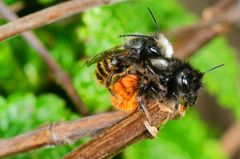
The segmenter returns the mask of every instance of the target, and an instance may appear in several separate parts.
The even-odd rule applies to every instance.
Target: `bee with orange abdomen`
[[[155,18],[149,8],[149,11],[153,19],[158,30],[158,34],[151,36],[146,35],[134,34],[122,35],[121,37],[128,38],[124,45],[115,47],[111,49],[105,51],[95,56],[86,62],[88,66],[94,63],[97,63],[96,72],[96,76],[99,82],[108,88],[112,95],[118,98],[120,98],[115,95],[122,96],[118,94],[121,91],[117,91],[117,94],[115,88],[114,91],[111,90],[119,85],[115,85],[115,83],[122,78],[130,74],[139,76],[144,76],[147,72],[151,71],[150,67],[154,66],[163,68],[167,65],[165,60],[160,61],[164,57],[170,58],[173,54],[173,50],[171,45],[167,39],[160,31],[159,26]],[[120,105],[124,105],[113,101],[117,100],[112,100],[114,105],[121,109]],[[144,111],[146,110],[144,104],[140,104]],[[137,94],[131,93],[127,96],[134,96]],[[135,106],[131,106],[134,107],[126,110],[133,110]],[[143,103],[142,100],[138,102]],[[119,102],[122,99],[118,99]],[[132,105],[127,103],[126,105]]]
[[[132,112],[137,108],[141,108],[145,114],[148,120],[149,120],[148,112],[145,101],[156,100],[158,103],[167,100],[173,103],[173,110],[178,110],[179,107],[184,110],[189,106],[194,105],[197,99],[199,91],[202,87],[202,78],[205,73],[202,73],[194,68],[188,63],[172,57],[173,51],[171,44],[168,41],[161,33],[158,25],[151,11],[149,10],[158,30],[158,34],[151,36],[135,34],[123,35],[121,36],[131,38],[126,41],[124,45],[113,48],[103,52],[95,56],[87,62],[87,66],[97,62],[96,75],[99,82],[109,89],[112,95],[111,99],[114,106],[123,111],[128,112]],[[155,135],[151,129],[152,129],[149,124],[145,125],[151,134]],[[221,65],[213,68],[212,70],[221,66]]]
[[[156,58],[165,57],[171,57],[173,53],[172,47],[165,37],[161,33],[156,36],[152,36],[140,35],[130,34],[132,35],[121,35],[127,38],[131,37],[123,46],[119,46],[112,49],[107,50],[95,56],[87,62],[88,66],[94,63],[97,63],[96,75],[101,84],[103,84],[108,87],[116,82],[120,78],[130,73],[134,73],[140,68],[144,67],[148,67],[155,62]]]
[[[198,97],[199,92],[202,88],[202,79],[205,74],[224,65],[222,64],[214,67],[203,73],[194,68],[188,63],[175,58],[162,58],[161,60],[165,59],[168,63],[168,65],[165,69],[161,68],[157,68],[152,66],[148,68],[155,72],[149,72],[143,76],[129,74],[118,80],[111,88],[115,95],[116,96],[112,96],[112,101],[113,105],[117,106],[121,110],[128,111],[132,111],[138,107],[145,108],[144,106],[142,107],[141,104],[142,100],[138,100],[139,98],[143,98],[146,100],[157,100],[157,102],[162,102],[166,100],[170,101],[173,105],[173,111],[178,110],[180,106],[184,109],[195,104]],[[166,90],[162,87],[165,86]],[[147,112],[147,110],[144,111]]]

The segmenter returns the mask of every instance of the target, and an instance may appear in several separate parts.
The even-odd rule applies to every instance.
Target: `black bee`
[[[149,68],[150,72],[145,77],[145,83],[143,82],[141,83],[141,87],[139,87],[140,96],[144,95],[157,97],[160,103],[163,100],[168,100],[175,103],[174,104],[176,110],[179,105],[187,107],[187,106],[191,106],[195,104],[200,90],[203,88],[202,83],[202,79],[205,74],[220,67],[225,64],[222,64],[212,68],[207,71],[203,73],[199,71],[193,67],[188,63],[175,58],[161,58],[158,63],[166,63],[166,67],[160,67],[156,65],[151,65]],[[163,87],[168,89],[165,94],[161,93]],[[159,83],[161,84],[159,88]]]
[[[179,105],[183,105],[185,107],[194,105],[197,99],[199,92],[202,87],[202,78],[206,72],[202,73],[194,68],[188,63],[172,57],[173,53],[172,45],[169,42],[160,31],[158,24],[150,9],[148,8],[158,31],[156,35],[151,36],[135,34],[122,35],[121,37],[125,37],[129,38],[124,44],[105,51],[91,58],[86,64],[89,66],[97,62],[96,72],[96,76],[100,83],[107,87],[112,95],[112,104],[121,110],[126,111],[132,111],[139,107],[142,109],[149,121],[149,118],[146,101],[153,99],[162,102],[166,100],[174,103],[174,109],[178,109]],[[153,134],[149,124],[145,125],[151,134]],[[222,66],[221,64],[209,70],[208,72]]]
[[[137,72],[142,72],[142,67],[148,67],[154,63],[156,58],[167,57],[171,57],[173,53],[173,50],[171,45],[167,39],[160,31],[159,26],[157,22],[150,9],[148,9],[153,19],[158,30],[158,34],[151,36],[137,34],[133,34],[121,35],[120,37],[128,38],[125,44],[113,48],[105,51],[95,56],[85,63],[89,66],[97,62],[96,72],[96,76],[100,83],[104,85],[108,88],[112,85],[119,79],[124,76],[131,73],[134,74]]]
[[[112,100],[112,104],[121,110],[126,111],[132,111],[140,105],[144,113],[147,114],[147,109],[143,101],[142,94],[137,92],[139,90],[131,89],[128,90],[125,86],[132,82],[132,86],[134,86],[134,79],[143,79],[147,73],[151,71],[152,66],[161,67],[165,68],[167,63],[163,60],[162,62],[160,58],[171,58],[173,54],[173,49],[167,38],[160,32],[159,26],[153,14],[149,8],[148,9],[158,31],[157,35],[147,36],[149,35],[131,34],[121,35],[120,37],[128,38],[124,44],[105,51],[95,56],[86,62],[87,66],[97,63],[95,74],[96,73],[97,80],[106,87],[107,87],[111,94],[113,98],[116,98],[116,100]],[[129,78],[131,82],[121,82],[121,79],[129,74],[138,76],[136,78],[132,78],[133,76]],[[154,82],[158,84],[158,88],[161,88],[158,93],[162,94],[166,93],[166,88],[162,87],[160,82]],[[144,89],[139,88],[140,91]],[[120,83],[121,87],[118,87]],[[126,103],[122,101],[128,101]]]

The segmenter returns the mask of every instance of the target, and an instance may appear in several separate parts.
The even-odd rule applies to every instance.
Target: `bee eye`
[[[151,46],[148,46],[149,51],[153,54],[157,54],[158,53],[157,48],[157,47],[153,45],[149,45]]]
[[[160,57],[161,55],[160,51],[156,44],[153,42],[149,42],[147,41],[143,46],[140,52],[140,55],[143,60],[145,60],[147,58],[153,58]]]
[[[189,82],[188,78],[184,75],[182,77],[182,84],[183,90],[184,92],[188,92],[189,90]]]

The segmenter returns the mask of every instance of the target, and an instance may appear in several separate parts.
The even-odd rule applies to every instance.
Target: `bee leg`
[[[160,75],[157,75],[155,71],[148,65],[146,65],[147,69],[155,76],[157,77],[158,76]]]
[[[114,96],[116,98],[118,97],[116,95],[110,88],[108,89],[112,96]]]
[[[157,91],[154,87],[150,87],[151,91],[152,90],[159,100],[160,102],[162,100],[162,96],[159,94],[161,93]]]
[[[106,82],[106,87],[108,88],[112,82],[112,78],[115,73],[116,72],[112,71],[109,76]],[[110,92],[111,92],[111,91],[110,90]]]
[[[140,107],[145,115],[146,115],[147,120],[150,121],[150,116],[148,111],[146,107],[142,98],[142,97],[139,96],[138,99],[138,101],[140,105]]]
[[[144,122],[143,122],[146,128],[153,138],[155,138],[157,136],[158,130],[155,126],[152,126],[150,117],[149,113],[144,103],[143,104],[143,100],[138,98],[139,100],[140,106],[144,113],[146,117],[146,121],[145,119]]]
[[[178,111],[180,104],[179,102],[178,102],[175,103],[174,112]],[[177,101],[178,97],[176,93],[172,93],[172,94],[174,98],[174,100],[176,100]]]
[[[120,102],[119,98],[110,88],[108,89],[112,96],[117,99],[118,102],[117,105],[118,106]]]
[[[157,135],[159,130],[154,126],[151,126],[148,121],[144,120],[144,124],[149,133],[151,134],[154,139]]]
[[[151,122],[150,116],[148,111],[146,107],[142,98],[143,93],[147,88],[145,84],[143,82],[141,85],[140,83],[139,93],[138,98],[137,98],[140,105],[140,107],[143,111],[145,115],[147,120],[144,120],[144,124],[149,133],[151,134],[153,138],[155,138],[158,132],[158,129],[154,126],[153,126],[150,124]]]
[[[149,113],[141,97],[138,97],[140,105],[141,108],[146,116],[146,119],[148,120],[144,120],[144,124],[149,133],[151,134],[154,139],[156,137],[158,132],[158,128],[154,126],[152,126],[150,117]]]
[[[146,117],[150,122],[150,116],[148,111],[144,103],[142,96],[143,96],[143,92],[146,91],[147,88],[145,84],[143,83],[141,83],[139,88],[138,97],[137,98],[140,105],[140,107],[146,116]]]

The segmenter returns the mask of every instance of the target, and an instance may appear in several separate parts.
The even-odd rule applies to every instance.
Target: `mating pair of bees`
[[[147,104],[149,100],[154,100],[158,102],[162,102],[166,100],[172,102],[176,111],[181,106],[186,108],[195,104],[199,93],[202,87],[202,79],[206,72],[208,72],[222,66],[222,65],[217,66],[205,72],[201,72],[192,67],[189,63],[185,62],[173,57],[173,49],[167,38],[160,32],[159,26],[151,10],[148,8],[149,11],[158,31],[156,35],[129,34],[119,36],[126,39],[124,44],[105,51],[95,56],[86,62],[88,66],[97,63],[96,72],[96,76],[100,83],[104,85],[112,94],[111,100],[113,105],[119,109],[126,112],[131,112],[138,108],[140,108],[148,117],[148,111]]]

